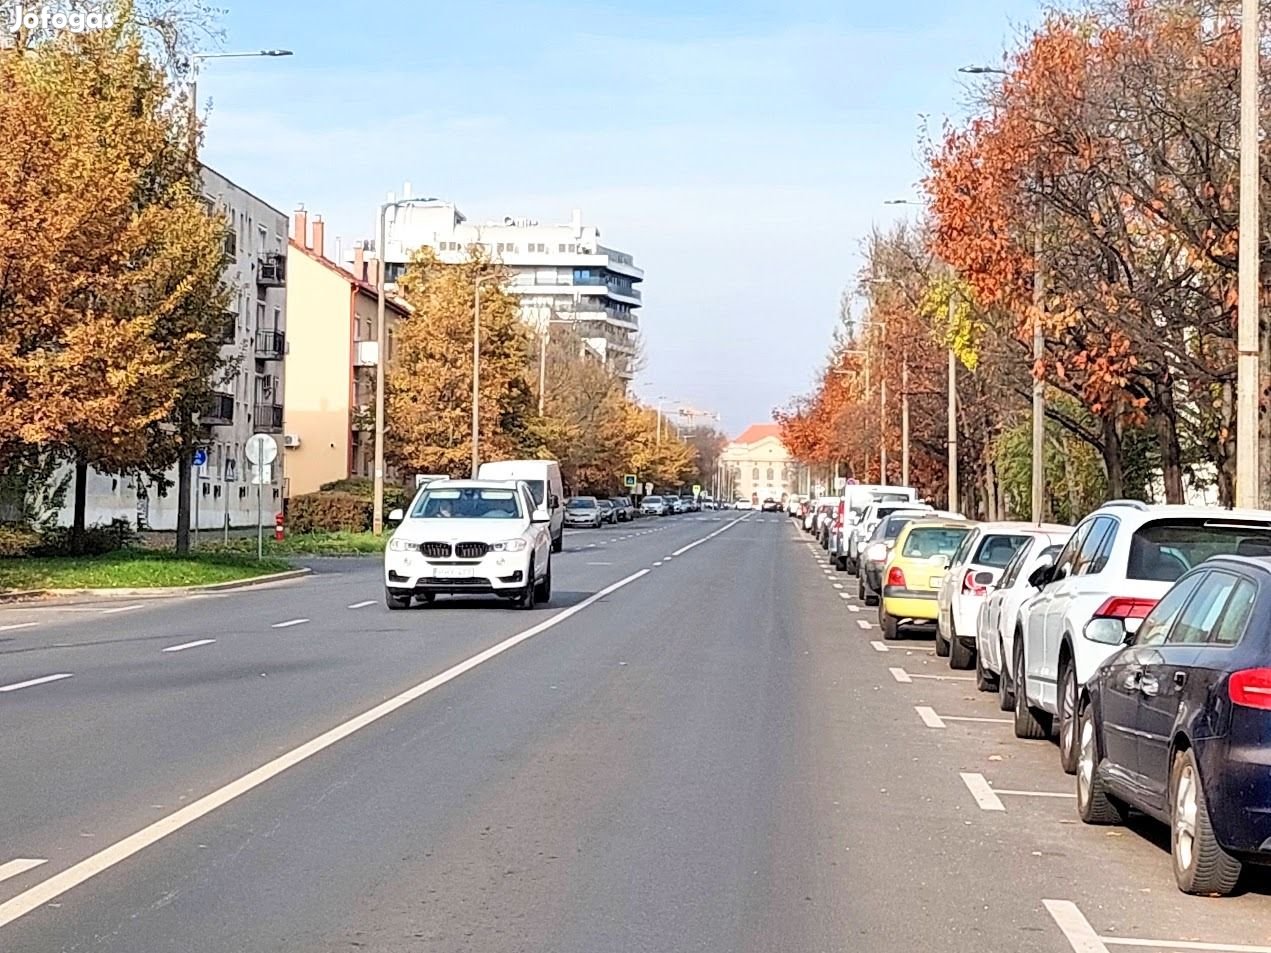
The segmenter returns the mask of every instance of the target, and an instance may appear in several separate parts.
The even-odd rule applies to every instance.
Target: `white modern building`
[[[453,203],[432,199],[420,199],[390,211],[385,233],[385,274],[389,284],[399,278],[414,253],[422,247],[431,247],[442,262],[458,263],[466,260],[470,246],[481,245],[491,258],[504,264],[511,276],[506,289],[520,298],[522,319],[541,330],[554,322],[569,322],[594,349],[626,380],[635,374],[642,295],[638,287],[645,275],[630,255],[602,245],[597,227],[583,224],[581,212],[575,209],[568,224],[545,224],[534,220],[506,218],[499,222],[472,225]],[[367,258],[379,257],[372,241],[363,244]]]
[[[208,206],[226,217],[232,229],[226,240],[225,282],[233,292],[233,310],[224,315],[223,354],[237,359],[237,374],[219,387],[206,414],[200,418],[206,432],[205,463],[195,468],[195,500],[191,504],[201,529],[256,525],[257,501],[251,466],[244,457],[244,447],[254,432],[274,434],[280,449],[260,498],[265,521],[271,522],[286,495],[283,465],[283,370],[286,351],[286,250],[289,234],[289,216],[205,165],[202,170],[203,189]],[[109,476],[90,470],[85,523],[90,525],[122,518],[143,529],[175,530],[177,518],[177,467],[166,475],[172,486],[165,491],[145,479]],[[72,493],[58,518],[66,526],[72,521]]]

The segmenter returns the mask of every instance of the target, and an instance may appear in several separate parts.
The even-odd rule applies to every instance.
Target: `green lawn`
[[[201,553],[181,559],[170,553],[123,551],[103,556],[89,557],[33,557],[0,559],[0,591],[9,590],[102,588],[142,588],[179,587],[235,581],[295,568],[282,559],[268,558],[261,561],[238,555]]]
[[[390,532],[378,537],[370,533],[356,533],[342,532],[289,535],[280,543],[273,539],[272,530],[267,530],[264,542],[264,555],[291,556],[309,555],[330,556],[343,556],[382,553]],[[200,551],[214,553],[255,554],[257,550],[257,541],[254,536],[233,538],[226,543],[218,539],[207,542],[200,541]]]

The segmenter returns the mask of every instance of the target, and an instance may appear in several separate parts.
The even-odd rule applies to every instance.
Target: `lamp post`
[[[197,119],[198,107],[197,84],[199,64],[208,59],[253,58],[267,57],[271,58],[293,56],[293,51],[280,49],[269,49],[265,50],[218,53],[214,52],[202,52],[191,54],[192,72],[190,83],[190,117],[191,155],[197,155]]]
[[[501,280],[503,275],[496,273],[477,276],[474,283],[473,363],[472,390],[471,445],[471,477],[476,480],[479,468],[479,396],[480,374],[480,294],[482,283],[492,280]]]
[[[1258,447],[1260,373],[1259,334],[1260,262],[1259,152],[1259,82],[1260,28],[1258,0],[1243,0],[1241,10],[1240,115],[1238,293],[1238,336],[1235,504],[1241,507],[1256,508],[1259,502],[1259,470]]]

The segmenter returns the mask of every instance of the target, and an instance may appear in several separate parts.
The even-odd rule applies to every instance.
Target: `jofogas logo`
[[[94,11],[74,7],[30,6],[18,4],[11,9],[7,33],[14,34],[23,29],[42,32],[59,31],[83,32],[111,27],[114,23],[114,15],[108,12]]]

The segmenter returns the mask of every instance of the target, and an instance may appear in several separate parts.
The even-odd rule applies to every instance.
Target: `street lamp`
[[[197,81],[199,64],[208,59],[253,58],[267,57],[271,58],[292,56],[293,52],[289,50],[277,49],[218,53],[214,52],[193,53],[191,57],[192,71],[190,84],[191,140],[192,145],[191,152],[195,152],[194,145],[197,141],[195,131],[198,107],[197,96]]]
[[[978,65],[959,67],[958,72],[966,74],[977,75],[993,74],[1002,75],[1007,75],[1007,71],[996,68]]]

